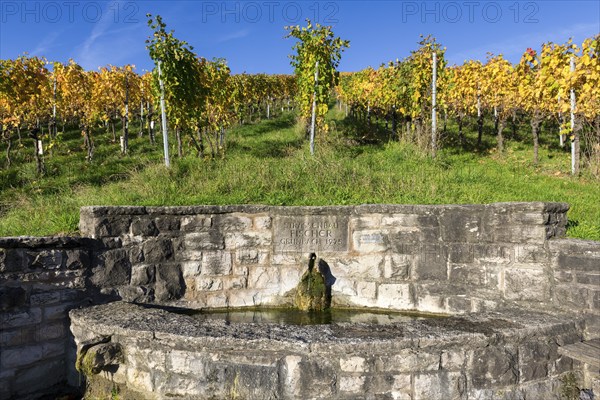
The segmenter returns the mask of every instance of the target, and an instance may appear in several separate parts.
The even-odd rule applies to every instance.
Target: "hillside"
[[[67,130],[59,143],[45,156],[46,174],[38,178],[31,140],[24,134],[19,147],[12,150],[13,166],[6,169],[3,159],[0,174],[0,236],[64,234],[76,234],[80,207],[87,205],[181,205],[204,204],[337,205],[371,203],[445,204],[454,203],[483,203],[513,201],[557,201],[570,203],[568,237],[600,240],[600,184],[589,172],[577,178],[570,177],[568,150],[559,147],[551,128],[542,130],[539,166],[533,166],[526,123],[509,136],[504,154],[496,154],[492,126],[486,126],[483,149],[475,149],[476,135],[472,129],[466,129],[466,139],[462,143],[457,140],[456,126],[450,125],[443,137],[443,148],[436,159],[432,159],[410,142],[390,138],[382,123],[369,126],[347,122],[341,113],[330,111],[329,120],[332,132],[317,142],[316,156],[311,158],[304,135],[295,127],[295,115],[287,113],[252,125],[237,126],[228,132],[225,158],[200,159],[186,145],[184,157],[172,159],[172,168],[168,171],[162,164],[162,144],[150,145],[147,136],[131,138],[129,155],[120,156],[118,143],[113,143],[111,135],[102,131],[95,134],[95,154],[92,163],[87,163],[79,130]],[[0,151],[6,152],[6,146],[1,144]],[[132,132],[137,133],[139,128],[132,126]]]

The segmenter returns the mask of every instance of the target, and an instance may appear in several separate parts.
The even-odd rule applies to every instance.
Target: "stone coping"
[[[16,237],[0,237],[0,248],[15,248],[38,249],[46,249],[50,248],[59,249],[85,248],[90,250],[98,248],[100,244],[97,240],[89,238],[76,236],[45,236],[41,237],[29,236],[20,236]]]
[[[354,214],[381,213],[415,213],[419,211],[440,211],[458,209],[476,209],[483,210],[488,208],[509,210],[516,209],[520,211],[547,212],[567,212],[570,206],[566,203],[554,202],[500,202],[487,204],[417,205],[393,204],[369,204],[342,206],[279,206],[257,205],[221,205],[171,206],[87,206],[81,208],[81,214],[85,214],[97,216],[116,215],[137,215],[156,214],[179,215],[236,213],[275,213],[281,215],[292,215],[309,213],[317,215],[329,213]]]
[[[449,344],[478,344],[482,346],[513,340],[518,340],[567,331],[577,331],[585,322],[581,316],[561,314],[549,314],[518,309],[509,309],[498,312],[475,313],[466,315],[418,319],[383,325],[374,325],[358,323],[343,323],[307,326],[248,323],[231,323],[212,319],[204,320],[154,307],[147,307],[125,302],[114,302],[108,304],[70,311],[71,320],[82,326],[88,326],[94,333],[108,336],[133,337],[137,339],[176,341],[184,340],[188,346],[212,346],[216,345],[245,346],[263,346],[271,350],[306,348],[311,351],[338,345],[354,348],[391,349],[447,346]]]

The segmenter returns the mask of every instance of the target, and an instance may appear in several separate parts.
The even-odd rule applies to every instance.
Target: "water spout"
[[[302,311],[321,311],[329,309],[331,305],[331,286],[335,283],[336,279],[332,274],[329,265],[322,259],[319,260],[317,269],[313,268],[317,257],[315,253],[311,253],[309,257],[308,269],[303,275],[296,289],[294,300],[295,306]]]

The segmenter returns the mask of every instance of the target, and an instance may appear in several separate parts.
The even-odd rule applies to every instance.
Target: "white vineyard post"
[[[168,138],[167,125],[165,105],[164,90],[164,84],[162,79],[161,68],[161,61],[158,61],[159,82],[161,93],[160,101],[161,111],[162,128],[163,134],[163,142],[165,162],[166,167],[169,168],[170,166],[169,151]]]
[[[571,174],[575,175],[577,171],[576,160],[576,142],[578,139],[575,133],[575,115],[576,99],[575,92],[574,88],[571,88],[570,93],[570,123],[572,139],[571,142]],[[571,56],[570,63],[570,69],[572,75],[575,71],[575,58]]]
[[[313,96],[312,113],[311,123],[310,140],[310,151],[311,155],[314,155],[315,139],[316,112],[317,84],[318,86],[318,68],[320,62],[316,61],[315,66],[315,84]]]
[[[57,93],[56,95],[57,83],[56,76],[55,74],[53,81],[53,101],[52,122],[52,132],[50,132],[50,136],[52,137],[56,137],[57,133],[56,120],[56,109]]]
[[[561,97],[562,96],[558,95],[558,101],[559,109],[558,113],[559,121],[559,133],[560,143],[560,147],[564,147],[564,136],[562,132],[563,124],[563,117],[562,112],[560,109],[560,103]]]
[[[432,141],[432,155],[435,159],[436,155],[436,150],[437,145],[436,141],[437,137],[437,123],[436,106],[437,84],[437,56],[436,52],[433,52],[433,60],[432,83],[432,131],[431,135]]]

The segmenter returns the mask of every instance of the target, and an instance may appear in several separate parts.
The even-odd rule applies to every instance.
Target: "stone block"
[[[0,289],[0,312],[11,311],[20,308],[28,306],[28,294],[26,289],[21,287],[2,286]],[[58,299],[60,299],[60,295],[58,292]]]
[[[465,264],[474,262],[474,246],[471,244],[458,244],[454,243],[447,246],[448,255],[449,262],[456,263],[460,263]]]
[[[44,343],[42,344],[43,350],[43,355],[44,359],[52,358],[57,357],[64,357],[66,353],[66,348],[65,344],[66,338],[65,336],[64,340]]]
[[[537,342],[531,342],[522,344],[519,348],[519,382],[521,383],[548,378],[549,366],[558,358],[557,345],[555,344],[551,346],[545,343],[539,341]]]
[[[484,285],[486,280],[486,273],[485,269],[476,265],[470,264],[458,264],[451,263],[449,266],[449,279],[451,282],[465,284],[480,286]]]
[[[188,262],[182,262],[181,264],[183,276],[186,278],[189,277],[195,277],[200,275],[201,273],[201,269],[202,265],[201,261],[186,261]],[[201,260],[201,256],[200,255],[200,260]]]
[[[466,391],[466,380],[465,376],[457,372],[450,372],[441,370],[436,373],[418,374],[414,375],[414,400],[444,399],[451,400],[456,400],[461,399]]]
[[[64,263],[64,254],[62,251],[54,250],[40,250],[36,251],[28,252],[28,268],[33,269],[56,270],[62,268]]]
[[[158,234],[158,230],[154,222],[148,217],[135,217],[131,224],[131,234],[134,236],[142,236],[146,237],[151,236],[155,236]]]
[[[288,266],[307,265],[309,259],[302,253],[279,253],[275,252],[272,257],[271,265],[284,265]]]
[[[284,216],[275,216],[273,220],[273,252],[276,254],[283,253],[308,254],[312,252],[320,253],[336,253],[347,252],[349,248],[348,227],[348,217],[340,215],[310,215],[296,216],[286,215]]]
[[[550,284],[549,279],[544,271],[540,269],[511,268],[505,271],[505,297],[510,300],[541,301],[539,302],[550,300]]]
[[[519,368],[517,351],[509,348],[501,348],[492,346],[477,350],[474,354],[471,380],[474,388],[481,389],[506,386],[518,383]]]
[[[234,276],[232,277],[226,278],[224,282],[224,286],[226,290],[232,290],[236,291],[242,289],[244,289],[248,287],[248,277],[246,276]]]
[[[312,358],[309,360],[303,359],[299,364],[301,377],[300,382],[300,398],[306,399],[311,398],[336,398],[336,391],[337,371],[332,365],[330,360],[322,358]]]
[[[142,370],[135,368],[128,368],[126,373],[127,377],[127,381],[133,388],[146,393],[150,393],[154,392],[155,388],[154,381],[154,374],[148,371]],[[159,386],[161,382],[157,382],[157,386]]]
[[[176,374],[193,375],[196,377],[201,377],[205,376],[205,368],[206,360],[199,354],[189,351],[171,350],[166,356],[166,360],[167,362],[166,367],[168,371],[171,371]]]
[[[32,307],[24,311],[12,312],[8,312],[0,313],[0,325],[4,329],[27,326],[40,323],[42,320],[42,312],[41,308],[37,307]]]
[[[152,348],[138,348],[133,351],[126,349],[126,355],[127,363],[130,364],[133,370],[166,371],[167,365],[166,354],[163,350]]]
[[[214,292],[216,293],[211,293],[206,296],[206,305],[207,307],[216,308],[222,308],[229,307],[229,300],[227,294],[220,292]]]
[[[561,253],[558,257],[557,263],[557,267],[564,270],[580,271],[585,272],[597,273],[600,269],[600,258],[592,257],[588,257],[580,255],[572,254],[567,254]]]
[[[254,218],[254,224],[253,222],[254,229],[259,230],[267,230],[271,228],[272,224],[272,218],[269,216],[257,216],[255,217]]]
[[[252,219],[246,216],[231,214],[221,214],[213,217],[213,226],[223,232],[234,231],[246,231],[251,229],[252,225]]]
[[[418,227],[422,225],[420,219],[420,215],[416,214],[393,214],[389,215],[385,215],[381,216],[381,226],[401,227],[403,228],[410,227]]]
[[[155,265],[151,264],[140,264],[138,265],[133,265],[132,268],[131,279],[130,284],[133,286],[142,286],[149,285],[155,282]]]
[[[460,242],[464,243],[469,242],[471,243],[480,241],[481,231],[481,218],[480,214],[466,207],[456,207],[451,210],[442,212],[442,213],[439,217],[439,221],[442,240],[448,242]]]
[[[600,287],[600,274],[584,273],[577,273],[576,276],[576,282],[579,284],[590,285],[596,287]],[[600,271],[600,265],[598,271],[599,273]]]
[[[414,303],[410,288],[410,284],[380,284],[378,290],[377,307],[388,308],[399,310],[407,310],[414,309],[416,305]]]
[[[67,314],[64,315],[64,320],[58,322],[41,324],[36,326],[35,333],[35,342],[44,342],[67,337],[67,330],[66,326],[67,322]],[[64,348],[64,342],[61,342],[63,346]]]
[[[352,233],[353,249],[361,254],[370,253],[375,253],[384,252],[388,250],[390,246],[387,234],[382,233],[381,230],[371,231],[361,230],[363,231],[356,231]]]
[[[181,222],[180,218],[176,216],[172,215],[168,215],[166,216],[159,216],[154,219],[154,224],[160,233],[168,234],[173,232],[177,232],[180,230]]]
[[[27,344],[31,343],[35,341],[36,326],[28,326],[30,327],[7,329],[0,329],[0,348],[4,349],[10,346],[18,346]]]
[[[446,300],[446,309],[449,313],[454,314],[459,314],[471,312],[473,307],[473,302],[471,298],[464,295],[459,295],[455,296],[449,296]],[[444,305],[441,306],[443,309]]]
[[[101,266],[94,268],[92,277],[91,278],[92,283],[100,287],[111,287],[129,284],[131,277],[131,264],[125,249],[117,249],[104,252],[101,256]]]
[[[371,229],[378,228],[382,226],[382,215],[378,214],[363,214],[359,216],[354,216],[350,218],[349,223],[352,230],[356,230]]]
[[[236,262],[242,264],[259,264],[259,254],[258,250],[254,249],[238,249],[236,252]]]
[[[502,227],[497,227],[494,234],[494,241],[502,243],[532,243],[543,244],[547,239],[546,226],[516,225],[507,225]]]
[[[249,268],[248,281],[248,287],[253,289],[268,288],[278,288],[280,281],[280,273],[277,267],[252,267]],[[295,283],[298,284],[299,280]]]
[[[26,394],[38,392],[42,391],[57,384],[65,379],[65,364],[63,360],[52,360],[54,361],[39,362],[28,368],[20,371],[16,374],[13,387],[14,392],[19,396],[25,397]]]
[[[342,392],[360,393],[365,392],[363,388],[365,384],[366,376],[341,376],[339,379],[339,390]]]
[[[514,256],[514,251],[512,247],[508,246],[501,245],[495,244],[478,244],[474,246],[474,258],[478,261],[483,264],[507,264],[513,262]]]
[[[173,256],[174,252],[173,245],[170,239],[162,237],[157,237],[145,240],[142,245],[142,249],[144,256],[145,262],[150,263],[160,263],[171,260]]]
[[[344,372],[359,372],[361,373],[367,371],[367,364],[365,358],[356,356],[346,357],[340,358],[340,369]]]
[[[151,302],[155,300],[154,293],[155,293],[154,288],[150,288],[142,286],[122,286],[117,288],[118,296],[124,301],[136,303],[146,303]]]
[[[15,272],[22,271],[26,268],[27,264],[27,257],[24,251],[20,249],[4,249],[0,248],[0,273],[11,272]]]
[[[193,250],[219,250],[224,249],[225,245],[223,235],[219,232],[213,229],[209,230],[211,231],[205,232],[199,232],[189,233],[185,235],[184,243],[186,251]]]
[[[0,355],[0,363],[1,367],[0,370],[5,370],[27,366],[36,363],[43,358],[43,347],[40,343],[35,345],[28,345],[21,347],[8,349],[4,349]]]
[[[91,260],[90,254],[88,250],[70,249],[65,252],[66,254],[65,267],[70,270],[82,269],[86,269],[90,266]]]
[[[392,280],[408,280],[412,271],[415,257],[410,255],[404,254],[393,254],[387,257],[384,266],[384,278]]]
[[[416,371],[437,371],[440,366],[440,355],[436,353],[431,353],[417,349],[403,349],[396,354],[389,356],[379,358],[375,363],[376,368],[378,372],[405,373],[413,373]]]
[[[282,387],[284,398],[300,398],[302,387],[302,380],[300,364],[302,360],[302,357],[295,355],[287,355],[282,359],[280,367],[280,372],[283,377],[284,386]]]
[[[394,400],[412,400],[412,393],[411,374],[401,374],[399,375],[393,375],[393,380],[391,394]]]
[[[223,280],[219,278],[211,277],[201,277],[196,280],[196,291],[219,291],[223,290]]]
[[[374,282],[356,282],[356,294],[362,299],[366,299],[373,300],[377,298],[377,284]]]
[[[246,232],[242,233],[238,232],[232,232],[226,233],[224,241],[226,249],[230,249],[232,250],[244,248],[249,248],[253,249],[259,247],[271,246],[271,233],[267,231],[268,232]]]
[[[593,305],[592,302],[592,298],[594,295],[594,291],[584,286],[575,286],[571,284],[566,285],[562,284],[556,286],[554,290],[554,301],[557,306],[571,310],[587,310],[592,309]]]
[[[377,281],[380,280],[383,275],[383,271],[385,262],[385,255],[374,254],[372,255],[364,255],[355,257],[351,259],[337,260],[339,261],[330,263],[331,271],[334,276],[350,278],[357,280]]]
[[[228,275],[232,273],[232,257],[230,252],[221,251],[217,252],[204,252],[202,255],[202,262],[201,271],[202,275]]]
[[[438,313],[445,313],[448,311],[447,306],[447,297],[443,295],[434,295],[418,293],[416,301],[417,306],[414,307],[423,312]]]
[[[547,263],[550,258],[550,254],[543,247],[536,245],[526,245],[520,244],[515,247],[515,257],[517,262],[524,263]]]
[[[154,390],[164,396],[164,398],[203,398],[208,389],[205,381],[195,379],[191,377],[183,375],[170,373],[156,373],[154,377]],[[221,398],[225,391],[221,388],[211,388],[212,395],[216,398]],[[141,376],[140,385],[150,385],[149,378]],[[225,385],[227,381],[220,381],[220,379],[226,379],[224,375],[223,377],[215,378],[221,385]]]
[[[300,281],[301,277],[305,270],[304,268],[301,269],[297,267],[280,267],[280,281],[279,285],[280,291],[279,291],[282,295],[293,289],[295,289]],[[333,285],[332,290],[336,290],[339,282],[339,280]]]
[[[466,349],[449,349],[445,350],[441,353],[441,359],[440,363],[441,369],[449,371],[458,371],[462,370],[466,366],[469,359]]]
[[[68,317],[68,311],[76,306],[70,303],[63,303],[61,304],[53,305],[44,307],[43,313],[43,317],[46,322],[54,320],[66,320]]]
[[[448,257],[447,252],[447,248],[441,244],[423,244],[421,247],[421,252],[415,259],[414,277],[419,280],[436,280],[440,281],[447,280],[448,277],[447,264]]]
[[[155,292],[156,300],[160,301],[175,300],[179,299],[184,296],[186,289],[184,280],[182,274],[180,264],[162,264],[157,266],[156,271],[156,277]]]
[[[192,216],[186,216],[182,217],[180,229],[185,232],[194,232],[206,229],[212,227],[212,218],[208,216],[202,215],[194,215]]]
[[[90,236],[93,238],[97,238],[112,237],[123,236],[130,232],[131,217],[123,215],[118,216],[98,218],[92,226],[92,231]],[[87,233],[87,229],[83,229],[80,231]]]
[[[574,275],[572,272],[568,271],[555,271],[554,274],[554,278],[555,282],[560,283],[569,283],[574,281]]]
[[[349,296],[353,297],[358,295],[357,282],[351,279],[345,277],[341,277],[336,280],[336,283],[332,287],[333,299],[335,302],[336,294],[339,295]],[[362,282],[363,288],[366,289],[371,282]]]

